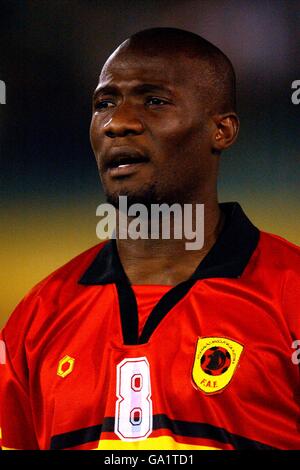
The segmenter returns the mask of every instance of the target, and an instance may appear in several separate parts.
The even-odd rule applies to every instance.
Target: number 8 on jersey
[[[118,399],[116,403],[115,420],[115,432],[122,441],[133,441],[146,439],[152,433],[152,424],[153,420],[152,413],[151,386],[150,381],[150,370],[148,360],[144,357],[132,358],[125,359],[117,365],[117,388],[116,393]]]

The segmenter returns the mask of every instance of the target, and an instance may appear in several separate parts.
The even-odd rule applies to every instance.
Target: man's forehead
[[[128,50],[115,53],[109,57],[102,70],[99,79],[99,83],[123,78],[126,80],[137,79],[149,81],[167,82],[171,84],[178,85],[187,81],[191,77],[196,66],[194,61],[180,53],[171,55],[163,54],[150,55],[141,51],[132,51]]]

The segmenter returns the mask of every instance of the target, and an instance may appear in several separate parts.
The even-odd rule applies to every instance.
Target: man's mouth
[[[149,162],[149,158],[139,152],[135,151],[124,150],[124,151],[116,149],[117,150],[112,151],[106,163],[106,168],[110,176],[115,178],[128,176],[134,173],[139,170],[141,166]]]

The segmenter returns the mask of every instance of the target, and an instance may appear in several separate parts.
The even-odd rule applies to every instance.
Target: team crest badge
[[[244,348],[240,343],[226,338],[218,337],[204,337],[202,338],[198,338],[192,373],[193,382],[197,387],[199,389],[206,394],[211,394],[221,392],[230,382],[235,372]]]

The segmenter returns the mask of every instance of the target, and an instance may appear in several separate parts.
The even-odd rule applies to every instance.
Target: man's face
[[[199,74],[199,64],[182,54],[149,57],[141,52],[133,52],[129,49],[120,50],[109,59],[102,70],[93,101],[93,113],[90,130],[91,141],[105,193],[109,202],[116,204],[119,195],[127,195],[130,202],[151,203],[174,203],[203,202],[215,181],[215,158],[211,154],[211,142],[212,124],[208,111],[201,101],[195,79],[195,73]]]

